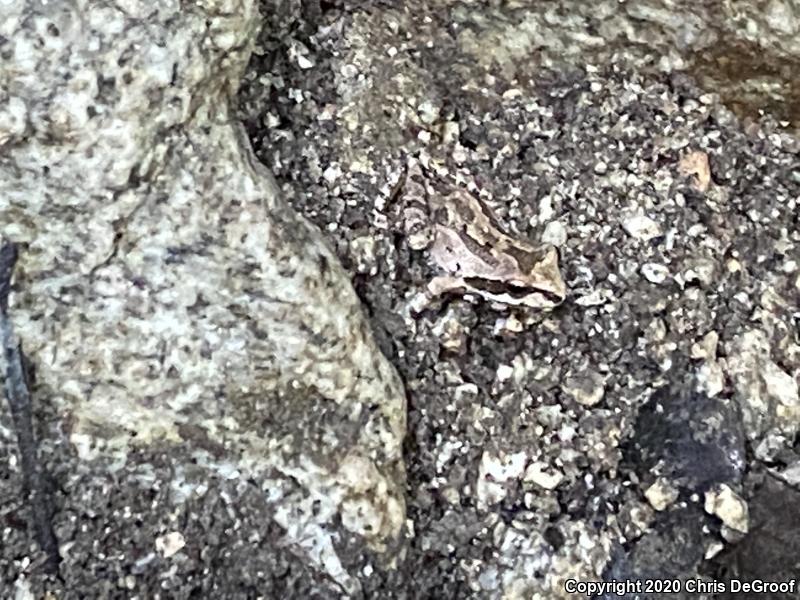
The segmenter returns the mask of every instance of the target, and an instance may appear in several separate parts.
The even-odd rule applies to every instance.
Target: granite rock
[[[800,355],[797,339],[799,144],[786,128],[797,123],[796,55],[791,3],[652,0],[644,2],[509,1],[261,0],[264,19],[236,105],[257,154],[281,182],[285,200],[322,230],[355,285],[381,349],[399,369],[408,390],[407,485],[407,542],[393,569],[360,556],[364,541],[339,538],[339,559],[369,598],[567,598],[565,579],[697,577],[709,571],[709,560],[752,546],[739,573],[769,573],[756,557],[786,555],[779,525],[794,514],[769,501],[781,497],[771,485],[760,498],[742,479],[766,461],[775,476],[796,481],[798,460],[793,444],[792,414]],[[191,444],[133,447],[137,458],[112,472],[61,475],[64,509],[57,514],[57,532],[70,543],[62,572],[72,586],[94,595],[141,594],[339,598],[340,592],[281,548],[281,524],[261,519],[272,498],[244,477],[221,480],[235,471],[192,464],[196,445],[225,454],[200,428],[182,427]],[[423,241],[406,238],[398,216],[398,184],[408,157],[423,152],[443,166],[452,180],[484,198],[501,224],[517,236],[557,243],[570,296],[551,314],[509,312],[474,298],[456,296],[412,318],[406,305],[434,276]],[[705,493],[725,486],[748,504],[748,534],[737,533],[704,508]],[[3,533],[15,572],[24,571],[26,538],[14,524],[23,511],[10,510]],[[154,544],[175,539],[179,531],[186,545],[168,558]],[[130,567],[123,558],[143,542],[151,548]],[[0,121],[18,132],[19,104]],[[284,496],[301,492],[304,482],[285,480]],[[770,530],[763,536],[759,524],[772,513]],[[356,461],[348,473],[372,471]],[[781,573],[792,573],[789,559],[779,563]],[[109,519],[106,504],[121,507]],[[60,457],[57,444],[46,455]]]
[[[85,4],[3,3],[0,38],[0,235],[22,246],[11,310],[27,354],[36,362],[40,396],[57,407],[79,469],[91,473],[119,472],[142,459],[141,449],[158,449],[174,457],[175,486],[186,500],[201,492],[202,475],[181,480],[182,466],[192,463],[226,479],[254,479],[263,490],[270,508],[264,514],[284,528],[284,545],[353,594],[360,586],[343,565],[338,551],[345,540],[355,539],[390,564],[405,524],[403,442],[406,403],[398,375],[377,349],[350,281],[317,229],[287,206],[273,178],[254,156],[229,108],[262,20],[251,0],[210,0],[197,3],[121,1]]]

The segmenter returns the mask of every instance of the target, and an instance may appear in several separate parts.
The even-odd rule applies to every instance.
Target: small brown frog
[[[535,245],[506,233],[489,208],[479,199],[464,189],[444,180],[412,159],[409,163],[403,189],[403,218],[409,246],[418,250],[428,248],[433,262],[446,273],[430,281],[424,294],[412,302],[412,311],[419,312],[435,298],[447,293],[473,293],[502,307],[519,306],[540,309],[550,309],[564,301],[566,288],[559,271],[557,249],[549,244]]]

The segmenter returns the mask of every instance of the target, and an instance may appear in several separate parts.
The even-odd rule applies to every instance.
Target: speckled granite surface
[[[16,56],[34,101],[0,104],[0,220],[3,235],[28,243],[15,280],[12,313],[37,375],[34,399],[43,460],[54,479],[54,528],[62,547],[59,578],[46,578],[30,540],[10,419],[0,412],[1,575],[20,597],[193,597],[567,598],[566,579],[790,577],[798,568],[791,524],[799,521],[793,488],[800,484],[800,454],[796,449],[800,342],[797,338],[800,170],[793,99],[797,12],[791,2],[370,2],[262,1],[262,21],[249,3],[208,3],[196,11],[126,1],[123,13],[96,5],[84,19],[66,15],[0,23],[4,56]],[[415,316],[408,303],[438,272],[427,250],[410,247],[402,227],[400,176],[408,157],[425,155],[482,198],[511,235],[557,245],[569,297],[554,311],[517,311],[458,293]],[[258,157],[276,176],[264,173],[232,123],[241,118]],[[65,81],[61,65],[86,61],[90,68]],[[406,385],[408,424],[398,379],[379,353],[386,355]],[[57,48],[73,36],[86,45],[84,53]],[[55,164],[52,172],[35,171],[42,152]],[[117,70],[128,87],[92,73]],[[226,106],[241,78],[235,113]],[[37,53],[61,58],[35,65]]]
[[[359,588],[339,558],[336,546],[357,540],[380,555],[393,550],[404,526],[402,442],[405,424],[405,400],[398,376],[375,346],[350,282],[316,229],[286,206],[270,175],[253,159],[248,142],[232,119],[229,107],[261,21],[252,2],[203,2],[190,9],[177,3],[91,3],[85,8],[20,3],[6,10],[0,32],[6,41],[0,77],[4,83],[0,201],[2,236],[22,245],[10,314],[27,353],[37,361],[38,398],[58,408],[62,432],[85,470],[148,469],[137,453],[157,449],[172,460],[173,501],[187,500],[207,484],[199,466],[224,479],[249,479],[265,493],[264,520],[272,519],[286,531],[280,543],[352,592]]]

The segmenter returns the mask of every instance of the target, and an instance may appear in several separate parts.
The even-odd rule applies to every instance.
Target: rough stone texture
[[[730,356],[728,360],[731,375],[735,384],[737,398],[744,413],[744,423],[751,438],[762,438],[766,435],[783,435],[790,439],[794,437],[800,427],[800,398],[797,379],[785,370],[772,359],[769,341],[766,332],[758,330],[750,330],[742,333],[732,342]]]
[[[617,549],[604,574],[606,580],[630,581],[664,579],[685,579],[694,576],[703,557],[704,546],[710,542],[710,536],[706,535],[703,528],[704,517],[696,506],[684,506],[658,515],[645,534],[638,538],[628,552]],[[601,599],[608,600],[619,598],[627,600],[642,600],[661,599],[688,600],[696,598],[696,594],[682,592],[658,595],[644,594],[605,594]]]
[[[100,481],[110,472],[135,488],[152,477],[152,467],[142,452],[163,452],[171,458],[170,474],[162,473],[158,484],[173,487],[172,502],[195,502],[216,487],[210,476],[258,485],[266,501],[253,534],[261,537],[272,519],[283,531],[271,541],[310,562],[351,593],[360,587],[350,573],[363,546],[391,560],[405,521],[401,445],[405,427],[404,393],[396,373],[376,348],[349,280],[315,228],[287,207],[271,176],[256,162],[229,109],[261,22],[253,2],[232,0],[197,4],[132,2],[45,5],[31,1],[2,6],[0,45],[0,233],[22,245],[12,309],[17,332],[37,366],[39,399],[53,406],[61,418],[60,434],[68,438],[79,462],[68,477],[87,472]],[[133,556],[154,551],[155,535],[112,549],[129,570],[131,591],[138,588]],[[61,543],[69,545],[79,534],[68,529],[61,513]],[[339,552],[350,545],[357,549],[342,559]],[[7,566],[3,578],[19,575]]]
[[[800,541],[800,521],[797,517],[800,494],[796,487],[788,485],[779,478],[762,473],[756,473],[750,479],[751,510],[750,514],[752,533],[739,544],[730,548],[728,552],[716,559],[717,577],[735,577],[745,581],[760,580],[781,582],[796,579],[800,563],[799,545]],[[780,600],[796,598],[798,594],[775,594],[770,597]],[[735,598],[737,594],[728,593],[720,595],[721,599]]]
[[[746,452],[737,404],[717,398],[711,398],[677,385],[672,388],[662,388],[640,407],[632,436],[623,449],[624,458],[642,481],[649,485],[659,478],[665,480],[688,496],[694,493],[702,494],[715,485],[739,484],[746,465]],[[674,372],[684,372],[685,367]]]
[[[682,382],[660,389],[640,407],[631,437],[623,446],[623,471],[633,472],[639,481],[649,502],[658,512],[641,537],[636,536],[630,541],[631,549],[625,552],[618,548],[606,568],[605,576],[608,580],[675,578],[683,580],[694,578],[708,549],[728,532],[719,526],[729,516],[727,511],[708,501],[722,496],[716,491],[724,490],[723,500],[727,500],[740,487],[746,460],[741,420],[736,403],[700,394]],[[670,500],[662,505],[653,501],[655,486],[665,487]],[[679,373],[685,373],[689,367],[680,363],[669,379],[679,382]],[[664,594],[664,598],[693,598],[692,593]],[[626,597],[632,600],[638,596],[632,594]]]
[[[601,64],[622,58],[642,70],[670,72],[680,69],[693,73],[706,88],[720,94],[738,114],[754,117],[766,111],[800,129],[800,85],[795,75],[800,65],[800,6],[794,0],[650,0],[631,2],[605,0],[589,3],[579,0],[539,3],[516,0],[487,6],[456,0],[445,0],[439,4],[452,10],[454,35],[463,50],[485,64],[493,64],[510,77],[531,64],[560,68],[564,65]]]
[[[773,121],[742,122],[713,94],[654,59],[673,43],[691,59],[693,46],[676,42],[681,27],[700,36],[726,25],[709,3],[632,16],[644,3],[419,2],[353,3],[284,3],[260,39],[241,94],[241,111],[259,157],[276,173],[293,205],[326,230],[368,310],[381,346],[400,370],[409,393],[409,515],[415,527],[404,566],[381,587],[367,589],[383,597],[564,598],[564,578],[595,579],[610,573],[654,574],[663,560],[679,576],[696,576],[708,552],[725,543],[719,518],[704,511],[704,492],[713,482],[724,483],[748,500],[740,480],[747,459],[746,446],[767,443],[771,457],[792,455],[791,415],[738,349],[744,334],[756,330],[766,343],[752,359],[775,364],[785,389],[800,367],[793,315],[798,291],[797,199],[800,194],[797,140]],[[408,156],[420,153],[446,166],[453,179],[478,190],[508,230],[529,239],[557,241],[570,294],[565,304],[549,314],[501,311],[476,298],[454,296],[439,309],[406,318],[408,302],[438,273],[429,255],[405,240],[396,184]],[[662,512],[654,510],[644,493],[662,476],[679,494]],[[765,408],[750,408],[750,389],[760,389]],[[543,487],[538,473],[557,475]],[[637,44],[624,41],[634,26]],[[625,454],[638,444],[638,461]],[[604,47],[602,35],[620,39]],[[668,545],[673,527],[681,535]]]
[[[757,108],[767,108],[780,120],[792,120],[796,38],[784,31],[784,21],[764,2],[421,2],[280,0],[261,4],[267,17],[239,94],[239,109],[259,158],[273,171],[290,205],[323,229],[365,306],[379,346],[399,370],[408,390],[407,493],[409,528],[393,569],[362,555],[362,539],[338,553],[368,598],[566,598],[564,579],[769,573],[763,565],[736,563],[782,552],[779,522],[800,521],[790,491],[743,481],[741,474],[764,468],[790,483],[799,479],[794,402],[800,365],[796,323],[800,257],[797,220],[800,179],[799,142],[773,118],[759,119]],[[135,456],[116,471],[82,472],[53,458],[63,456],[59,413],[45,403],[38,414],[62,508],[56,522],[60,538],[74,540],[61,571],[73,585],[97,595],[272,597],[337,597],[337,587],[277,544],[285,532],[270,515],[270,497],[244,477],[221,481],[225,473],[190,464],[194,445],[135,447]],[[570,297],[553,313],[499,310],[475,297],[455,296],[413,318],[407,304],[438,273],[428,253],[405,240],[397,189],[408,156],[423,153],[445,166],[454,181],[479,191],[508,232],[558,245]],[[23,512],[1,487],[10,508],[4,514],[4,572],[31,572]],[[737,535],[705,509],[705,493],[724,486],[747,503],[750,533]],[[180,531],[187,545],[168,558],[156,549],[155,540]],[[343,420],[319,421],[319,428],[339,433]],[[784,576],[796,567],[787,558],[773,573]],[[13,463],[0,481],[17,484]],[[225,457],[236,448],[207,445]],[[707,87],[674,70],[683,66]],[[302,480],[285,486],[302,491]]]

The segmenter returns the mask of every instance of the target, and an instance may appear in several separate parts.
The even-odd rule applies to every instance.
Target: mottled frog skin
[[[423,299],[415,303],[419,309],[444,293],[473,293],[501,307],[520,306],[538,309],[550,309],[564,301],[566,288],[559,270],[557,249],[549,244],[534,245],[529,241],[507,234],[487,205],[463,188],[440,177],[412,158],[408,164],[406,178],[403,188],[404,221],[409,247],[419,250],[427,248],[434,263],[444,273],[430,281]]]

